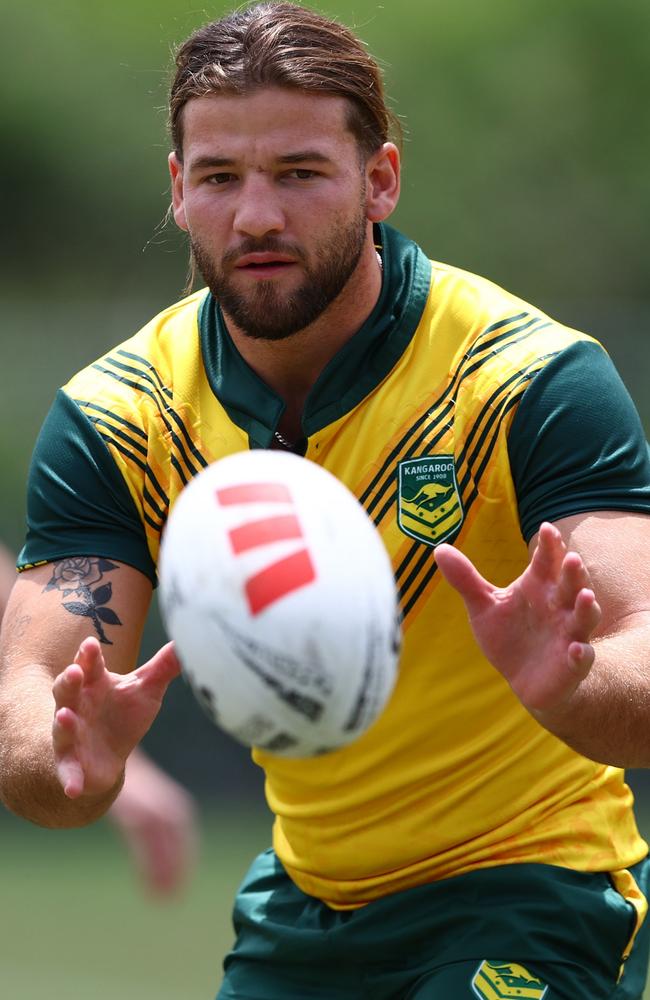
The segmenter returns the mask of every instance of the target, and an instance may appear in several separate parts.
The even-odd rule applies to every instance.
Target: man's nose
[[[260,173],[247,178],[241,187],[233,224],[235,231],[249,236],[260,237],[272,232],[277,234],[285,229],[285,216],[276,190],[271,178]]]

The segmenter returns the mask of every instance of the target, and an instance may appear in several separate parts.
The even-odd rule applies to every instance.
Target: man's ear
[[[172,204],[171,206],[174,219],[177,225],[181,230],[188,231],[188,227],[185,214],[184,201],[183,174],[183,166],[176,153],[171,151],[168,158],[168,162],[171,179]]]
[[[366,204],[366,214],[369,221],[374,223],[383,221],[393,212],[399,199],[400,189],[400,156],[399,151],[393,143],[386,142],[368,160],[366,166],[367,187]]]

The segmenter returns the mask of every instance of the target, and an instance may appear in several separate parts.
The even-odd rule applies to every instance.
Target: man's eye
[[[307,169],[299,168],[295,168],[291,173],[296,179],[303,180],[309,179],[315,176],[315,171]]]
[[[216,185],[222,185],[227,183],[234,179],[234,175],[227,173],[218,173],[209,176],[205,179],[208,183]]]

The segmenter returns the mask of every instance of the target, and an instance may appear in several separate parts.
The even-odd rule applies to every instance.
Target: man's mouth
[[[258,252],[244,255],[238,259],[234,269],[251,273],[267,274],[284,270],[296,264],[295,259],[287,255],[273,253],[271,252]]]

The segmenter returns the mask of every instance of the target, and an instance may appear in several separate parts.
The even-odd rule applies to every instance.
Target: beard
[[[271,236],[260,239],[246,238],[237,248],[223,255],[220,264],[216,264],[206,249],[195,238],[191,239],[192,255],[206,284],[226,315],[250,338],[265,340],[281,340],[289,337],[313,323],[341,293],[358,265],[365,244],[367,222],[364,205],[360,205],[358,215],[346,225],[339,225],[316,247],[311,265],[302,247]],[[293,292],[286,294],[272,281],[261,281],[245,293],[237,290],[231,279],[234,262],[243,255],[257,252],[272,252],[290,254],[304,270],[305,279]]]

